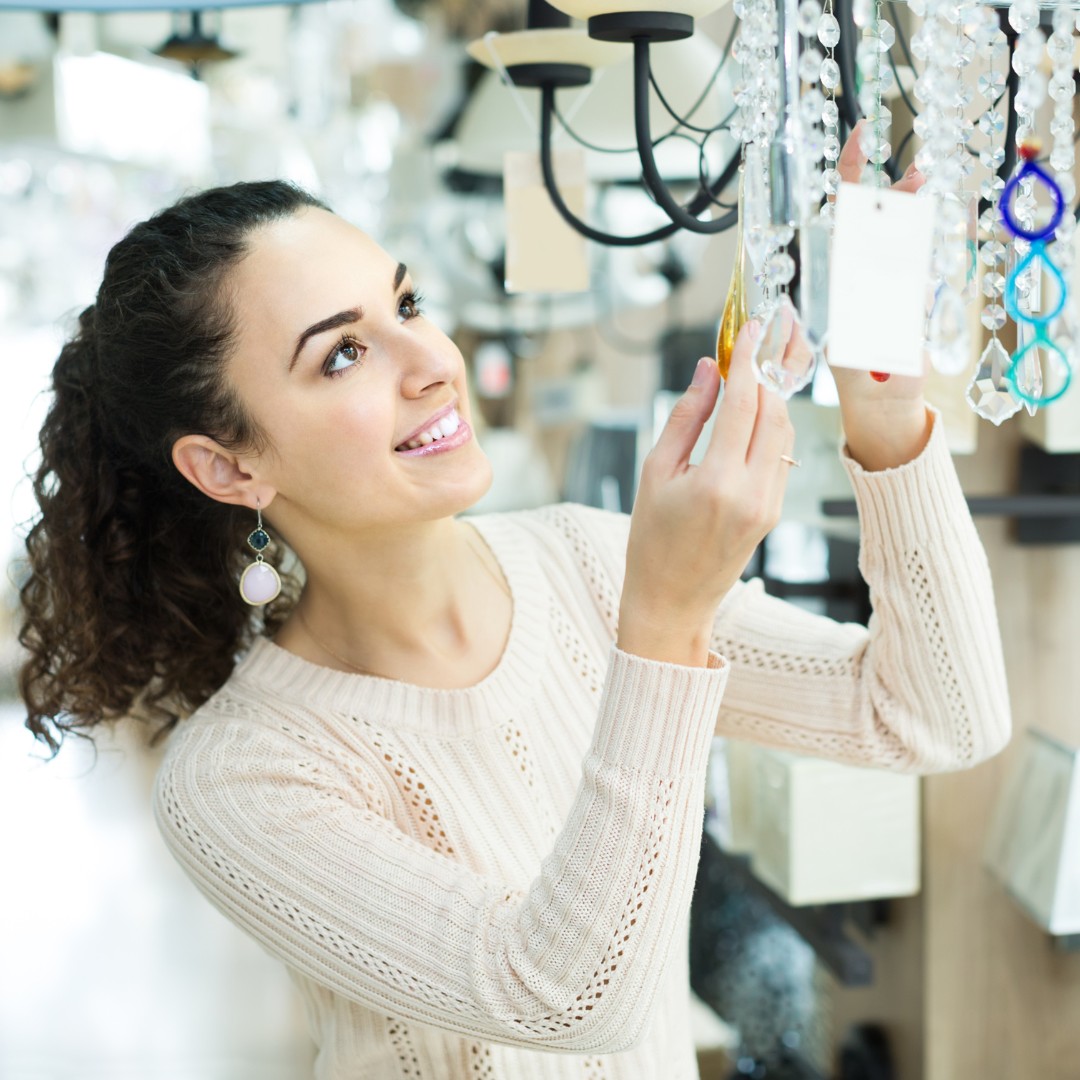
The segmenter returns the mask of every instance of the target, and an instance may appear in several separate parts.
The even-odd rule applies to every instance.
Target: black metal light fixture
[[[611,246],[637,246],[663,240],[681,229],[710,235],[731,228],[737,220],[737,209],[729,208],[713,219],[700,218],[736,176],[740,157],[734,153],[716,178],[701,178],[697,194],[685,205],[676,200],[657,163],[650,117],[650,88],[654,85],[649,51],[653,44],[682,40],[694,34],[694,16],[707,14],[721,5],[714,0],[682,0],[667,11],[621,11],[602,0],[529,0],[527,30],[491,36],[470,48],[470,53],[490,66],[498,65],[515,86],[540,90],[540,161],[545,186],[559,214],[579,233],[596,242]],[[643,189],[668,217],[669,223],[642,234],[624,236],[607,233],[581,220],[569,209],[556,184],[552,147],[557,116],[556,97],[558,90],[588,86],[595,68],[611,61],[611,54],[603,51],[604,46],[620,48],[622,57],[632,49],[634,131]],[[706,137],[727,126],[700,127],[669,109],[677,125]],[[570,16],[587,19],[587,31],[570,29]]]

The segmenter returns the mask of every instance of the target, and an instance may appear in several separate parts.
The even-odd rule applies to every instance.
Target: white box
[[[915,895],[920,889],[920,788],[918,776],[861,768],[759,747],[754,752],[754,838],[751,865],[755,874],[790,904],[796,906]]]

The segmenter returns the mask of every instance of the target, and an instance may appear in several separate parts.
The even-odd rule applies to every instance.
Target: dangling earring
[[[281,591],[281,579],[274,567],[264,561],[262,552],[271,544],[271,538],[262,526],[261,507],[257,499],[257,510],[258,520],[256,528],[247,536],[247,543],[256,553],[256,560],[245,568],[239,583],[239,592],[245,602],[253,606],[262,606],[274,600]]]

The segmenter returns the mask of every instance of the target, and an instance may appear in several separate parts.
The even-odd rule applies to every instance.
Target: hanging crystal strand
[[[1012,64],[1018,78],[1015,106],[1017,121],[1015,142],[1018,149],[1033,138],[1036,112],[1046,97],[1046,79],[1039,67],[1045,43],[1045,36],[1039,25],[1039,0],[1012,0],[1008,15],[1010,24],[1018,34]],[[1035,343],[1024,354],[1024,361],[1016,375],[1018,385],[1026,396],[1036,398],[1042,395],[1042,349]],[[1025,314],[1035,313],[1039,306],[1040,271],[1036,261],[1031,270],[1017,277],[1018,310]],[[1026,178],[1021,181],[1012,209],[1016,220],[1026,229],[1034,229],[1036,205],[1032,179]],[[1030,249],[1029,242],[1016,236],[1009,238],[1006,261],[1007,273],[1021,262]],[[1037,404],[1025,400],[1024,406],[1032,416],[1037,410]],[[1018,355],[1024,330],[1022,323],[1018,328]],[[1023,158],[1017,153],[1018,167]]]
[[[820,67],[820,79],[823,96],[822,114],[823,130],[823,154],[825,161],[825,169],[823,175],[823,188],[826,195],[835,197],[840,183],[840,175],[837,169],[837,163],[841,147],[839,136],[839,111],[835,98],[840,79],[840,70],[835,58],[835,46],[839,43],[840,25],[833,12],[833,0],[825,0],[824,8],[818,24],[817,39],[826,51]],[[828,198],[821,206],[819,215],[831,224],[834,214],[834,203]]]
[[[1004,182],[996,173],[1004,161],[1005,152],[1002,138],[1006,120],[997,107],[1005,88],[1005,76],[1001,69],[1001,61],[1007,50],[1007,42],[995,12],[987,7],[979,7],[972,36],[979,55],[987,58],[988,68],[979,76],[977,90],[988,104],[977,122],[980,132],[987,137],[987,144],[978,157],[988,173],[978,192],[989,204],[979,220],[979,227],[985,237],[979,248],[979,257],[985,268],[981,283],[986,302],[980,320],[992,335],[976,365],[966,391],[966,401],[977,415],[998,425],[1018,412],[1021,406],[1005,376],[1011,361],[1008,352],[998,339],[997,332],[1004,324],[1006,315],[1001,302],[1006,280],[1001,272],[1001,259],[1005,250],[1000,240],[1001,227],[998,203]]]
[[[890,156],[889,131],[891,123],[891,110],[884,104],[883,97],[893,83],[893,72],[885,57],[895,41],[895,29],[882,17],[882,0],[876,0],[872,8],[867,33],[859,43],[857,50],[857,63],[862,78],[859,93],[859,105],[867,120],[860,135],[860,147],[873,168],[864,171],[862,181],[877,187],[887,187],[890,181],[883,168]]]
[[[1074,39],[1075,13],[1066,7],[1056,7],[1052,17],[1053,32],[1047,41],[1047,52],[1051,61],[1052,75],[1047,91],[1054,102],[1054,113],[1050,127],[1052,139],[1050,166],[1067,206],[1072,207],[1076,196],[1076,188],[1073,172],[1075,153],[1073,113],[1075,88],[1074,75]],[[1080,340],[1075,299],[1070,288],[1062,313],[1052,325],[1050,336],[1063,351],[1071,367],[1075,370]],[[1075,218],[1074,213],[1066,212],[1054,234],[1053,257],[1066,282],[1071,283],[1073,277]]]
[[[974,45],[963,30],[975,5],[967,0],[926,0],[924,22],[912,39],[912,52],[926,63],[913,91],[923,106],[914,128],[922,143],[914,160],[928,180],[919,193],[935,200],[935,237],[932,270],[934,297],[927,325],[927,349],[934,367],[944,374],[958,374],[967,369],[970,353],[970,338],[963,295],[968,269],[968,208],[960,196],[969,164],[967,147],[972,129],[963,112],[965,103],[970,100],[970,91],[964,84],[963,69],[974,56]]]
[[[801,83],[806,84],[798,103],[802,142],[800,147],[801,171],[804,181],[800,190],[796,193],[800,225],[804,223],[812,212],[816,214],[824,189],[823,185],[822,160],[824,152],[823,112],[826,101],[820,85],[822,64],[825,58],[815,44],[823,15],[820,0],[804,0],[799,4],[797,28],[804,45],[799,61],[799,76]]]

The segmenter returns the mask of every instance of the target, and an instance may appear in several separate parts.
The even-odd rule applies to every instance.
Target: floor
[[[104,739],[95,764],[92,750],[72,739],[55,761],[44,763],[16,705],[0,705],[0,992],[0,1076],[7,1080],[303,1080],[310,1075],[312,1053],[300,1007],[284,968],[218,914],[189,882],[161,842],[149,810],[149,792],[158,754],[141,750],[135,738]]]

